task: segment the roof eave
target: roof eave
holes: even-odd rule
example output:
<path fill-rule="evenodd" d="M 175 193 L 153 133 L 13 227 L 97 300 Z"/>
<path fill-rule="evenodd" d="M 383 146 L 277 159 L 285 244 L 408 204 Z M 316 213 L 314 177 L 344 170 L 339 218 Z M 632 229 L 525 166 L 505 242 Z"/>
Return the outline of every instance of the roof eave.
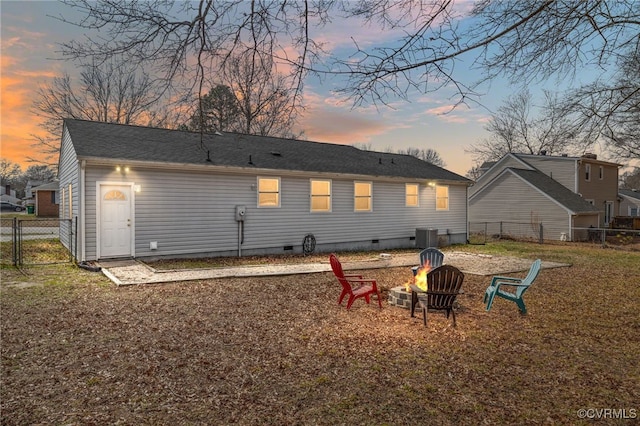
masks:
<path fill-rule="evenodd" d="M 232 166 L 218 165 L 211 163 L 198 164 L 132 160 L 121 158 L 111 158 L 84 156 L 78 156 L 78 160 L 85 161 L 87 164 L 95 166 L 112 166 L 125 165 L 129 167 L 142 167 L 150 169 L 179 170 L 209 171 L 213 170 L 226 173 L 249 174 L 255 175 L 256 174 L 277 174 L 285 176 L 304 177 L 314 176 L 331 177 L 342 177 L 350 179 L 373 179 L 394 182 L 434 182 L 438 184 L 461 185 L 471 186 L 472 181 L 468 180 L 461 181 L 421 177 L 411 177 L 395 176 L 332 172 L 292 170 L 280 169 L 262 168 L 251 166 L 242 167 Z"/>

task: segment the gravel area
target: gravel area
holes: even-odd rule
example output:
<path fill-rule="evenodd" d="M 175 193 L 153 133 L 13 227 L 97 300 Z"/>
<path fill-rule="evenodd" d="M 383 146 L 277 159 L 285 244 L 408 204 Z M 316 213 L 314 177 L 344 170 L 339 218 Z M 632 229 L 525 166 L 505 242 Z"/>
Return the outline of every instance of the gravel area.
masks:
<path fill-rule="evenodd" d="M 205 268 L 182 270 L 157 270 L 141 262 L 133 260 L 126 261 L 101 262 L 102 272 L 116 284 L 122 285 L 158 283 L 234 277 L 249 277 L 283 275 L 327 272 L 331 270 L 329 262 L 278 264 L 239 266 L 218 268 Z M 482 276 L 511 273 L 528 270 L 533 260 L 504 256 L 498 256 L 460 252 L 445 252 L 445 263 L 455 266 L 465 273 Z M 417 264 L 417 257 L 414 253 L 409 255 L 394 255 L 342 263 L 345 270 L 354 270 L 388 268 L 405 266 L 409 267 Z M 552 262 L 543 262 L 543 268 L 563 267 L 570 265 Z"/>

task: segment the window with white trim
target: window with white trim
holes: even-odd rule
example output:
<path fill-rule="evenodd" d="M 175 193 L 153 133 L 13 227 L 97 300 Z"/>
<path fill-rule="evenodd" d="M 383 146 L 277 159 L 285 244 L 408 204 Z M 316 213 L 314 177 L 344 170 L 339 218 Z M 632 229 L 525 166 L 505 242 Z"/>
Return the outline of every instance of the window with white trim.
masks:
<path fill-rule="evenodd" d="M 354 211 L 372 211 L 372 182 L 354 182 Z"/>
<path fill-rule="evenodd" d="M 280 178 L 278 177 L 274 178 L 258 177 L 258 207 L 271 207 L 275 208 L 280 207 Z"/>
<path fill-rule="evenodd" d="M 603 166 L 599 166 L 599 179 L 602 180 L 604 179 L 604 168 Z"/>
<path fill-rule="evenodd" d="M 310 180 L 310 208 L 311 212 L 331 212 L 331 180 Z"/>
<path fill-rule="evenodd" d="M 73 217 L 73 200 L 72 185 L 71 182 L 68 186 L 68 205 L 69 217 L 67 218 L 72 219 Z"/>
<path fill-rule="evenodd" d="M 585 179 L 586 181 L 590 181 L 591 173 L 591 164 L 585 164 Z"/>
<path fill-rule="evenodd" d="M 60 208 L 60 215 L 61 219 L 64 219 L 66 210 L 65 209 L 66 201 L 65 194 L 66 188 L 63 187 L 61 190 L 61 199 Z"/>
<path fill-rule="evenodd" d="M 449 186 L 444 186 L 436 185 L 435 190 L 436 188 L 436 210 L 449 210 Z"/>
<path fill-rule="evenodd" d="M 407 183 L 405 186 L 405 205 L 411 207 L 415 207 L 419 206 L 419 185 L 412 183 Z"/>

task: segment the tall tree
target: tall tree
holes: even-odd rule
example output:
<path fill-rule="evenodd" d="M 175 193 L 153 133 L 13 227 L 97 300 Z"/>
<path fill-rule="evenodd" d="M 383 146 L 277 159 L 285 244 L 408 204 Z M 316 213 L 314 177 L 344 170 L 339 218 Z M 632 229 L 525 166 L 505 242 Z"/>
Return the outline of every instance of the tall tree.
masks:
<path fill-rule="evenodd" d="M 3 185 L 6 184 L 13 184 L 17 182 L 22 172 L 20 165 L 9 160 L 2 158 L 0 161 L 0 181 Z"/>
<path fill-rule="evenodd" d="M 576 130 L 571 121 L 563 115 L 557 95 L 544 91 L 544 103 L 539 108 L 535 108 L 531 94 L 525 90 L 507 99 L 491 117 L 485 128 L 491 135 L 468 149 L 478 163 L 486 161 L 495 161 L 507 153 L 548 154 L 560 154 L 579 149 L 586 137 L 574 132 Z"/>
<path fill-rule="evenodd" d="M 593 65 L 602 72 L 595 79 L 607 79 L 611 70 L 620 65 L 629 48 L 637 46 L 640 26 L 640 2 L 632 0 L 484 0 L 476 2 L 467 14 L 467 4 L 446 0 L 295 1 L 281 2 L 262 0 L 247 2 L 243 0 L 184 2 L 151 1 L 123 3 L 118 0 L 67 0 L 82 17 L 74 23 L 88 30 L 100 30 L 103 37 L 88 37 L 86 42 L 70 42 L 63 46 L 64 55 L 71 58 L 97 57 L 103 60 L 115 54 L 126 54 L 138 63 L 151 62 L 167 82 L 182 78 L 197 81 L 224 68 L 224 63 L 237 53 L 249 50 L 274 57 L 279 62 L 288 64 L 292 71 L 290 86 L 294 91 L 293 104 L 299 103 L 304 76 L 309 72 L 345 77 L 342 93 L 358 104 L 365 102 L 389 103 L 393 97 L 408 98 L 414 91 L 429 92 L 452 87 L 459 103 L 478 98 L 478 82 L 465 81 L 455 71 L 463 59 L 474 66 L 481 83 L 503 75 L 520 84 L 556 77 L 564 81 L 574 81 L 585 65 Z M 335 56 L 323 50 L 324 25 L 339 16 L 347 21 L 344 25 L 372 26 L 369 32 L 379 31 L 381 43 L 371 43 L 353 38 L 353 51 Z M 623 146 L 633 141 L 617 138 Z"/>
<path fill-rule="evenodd" d="M 22 177 L 26 181 L 30 180 L 44 182 L 52 182 L 55 178 L 55 174 L 53 170 L 49 166 L 45 165 L 30 165 L 25 171 Z"/>
<path fill-rule="evenodd" d="M 225 82 L 231 86 L 235 91 L 240 113 L 240 132 L 268 136 L 294 137 L 293 128 L 300 106 L 295 105 L 293 92 L 288 86 L 285 76 L 277 72 L 272 56 L 257 53 L 254 51 L 248 50 L 228 60 L 223 73 Z"/>
<path fill-rule="evenodd" d="M 619 59 L 618 68 L 614 78 L 607 80 L 598 80 L 568 94 L 564 103 L 564 113 L 572 118 L 577 132 L 588 133 L 596 136 L 601 135 L 608 149 L 610 156 L 620 159 L 640 159 L 640 35 L 635 46 L 628 50 L 628 54 Z"/>
<path fill-rule="evenodd" d="M 209 91 L 199 102 L 199 106 L 196 112 L 191 119 L 188 128 L 195 131 L 202 131 L 205 133 L 213 133 L 217 131 L 235 131 L 238 126 L 238 122 L 240 111 L 237 100 L 231 88 L 222 84 L 218 84 Z"/>
<path fill-rule="evenodd" d="M 620 177 L 620 189 L 631 189 L 640 190 L 640 167 L 635 167 L 635 168 L 624 173 Z"/>
<path fill-rule="evenodd" d="M 198 103 L 202 106 L 202 114 L 199 107 L 190 122 L 190 129 L 201 130 L 205 132 L 226 131 L 265 136 L 294 137 L 299 136 L 293 130 L 299 108 L 293 105 L 292 92 L 287 86 L 286 77 L 278 73 L 271 57 L 257 54 L 250 50 L 227 61 L 222 74 L 218 76 L 225 84 L 217 84 L 205 95 L 201 97 Z"/>
<path fill-rule="evenodd" d="M 137 67 L 123 62 L 110 61 L 100 64 L 95 62 L 82 66 L 77 81 L 68 73 L 53 78 L 51 82 L 38 88 L 37 95 L 32 107 L 33 112 L 44 119 L 42 126 L 47 133 L 43 136 L 34 136 L 36 140 L 35 147 L 51 157 L 58 153 L 62 119 L 72 118 L 96 121 L 164 127 L 170 127 L 176 124 L 176 110 L 169 110 L 166 101 L 164 87 L 152 79 L 150 75 Z"/>

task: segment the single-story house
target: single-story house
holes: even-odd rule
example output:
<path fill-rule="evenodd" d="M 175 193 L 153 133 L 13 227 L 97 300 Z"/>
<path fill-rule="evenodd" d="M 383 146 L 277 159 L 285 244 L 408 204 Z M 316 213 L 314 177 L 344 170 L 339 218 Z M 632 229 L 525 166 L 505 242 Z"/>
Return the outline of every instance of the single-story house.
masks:
<path fill-rule="evenodd" d="M 36 187 L 32 189 L 35 201 L 35 215 L 39 217 L 59 217 L 59 181 L 54 181 Z"/>
<path fill-rule="evenodd" d="M 360 150 L 348 145 L 229 133 L 206 134 L 164 129 L 67 119 L 64 123 L 59 162 L 60 200 L 60 218 L 77 220 L 77 258 L 82 261 L 116 258 L 142 258 L 251 255 L 359 249 L 415 248 L 418 229 L 436 229 L 441 243 L 463 243 L 467 241 L 467 189 L 472 182 L 466 178 L 411 156 Z"/>

